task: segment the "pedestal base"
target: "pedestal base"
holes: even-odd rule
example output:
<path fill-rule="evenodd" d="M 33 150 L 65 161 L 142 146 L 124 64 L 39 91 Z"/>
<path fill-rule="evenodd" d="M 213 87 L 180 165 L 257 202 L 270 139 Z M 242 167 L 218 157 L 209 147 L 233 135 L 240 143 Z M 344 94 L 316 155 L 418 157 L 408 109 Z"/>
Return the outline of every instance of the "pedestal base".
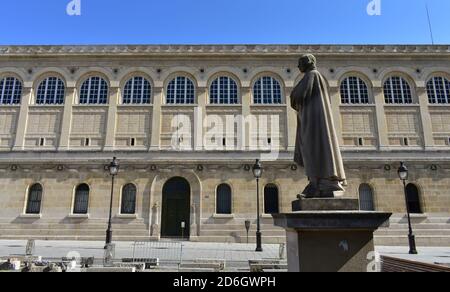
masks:
<path fill-rule="evenodd" d="M 381 226 L 386 225 L 392 213 L 353 211 L 301 211 L 288 214 L 274 214 L 275 225 L 287 229 L 287 251 L 289 272 L 366 272 L 372 259 L 367 257 L 374 251 L 373 232 Z"/>
<path fill-rule="evenodd" d="M 296 212 L 297 211 L 350 211 L 359 210 L 359 199 L 343 198 L 302 198 L 292 202 L 292 211 Z"/>

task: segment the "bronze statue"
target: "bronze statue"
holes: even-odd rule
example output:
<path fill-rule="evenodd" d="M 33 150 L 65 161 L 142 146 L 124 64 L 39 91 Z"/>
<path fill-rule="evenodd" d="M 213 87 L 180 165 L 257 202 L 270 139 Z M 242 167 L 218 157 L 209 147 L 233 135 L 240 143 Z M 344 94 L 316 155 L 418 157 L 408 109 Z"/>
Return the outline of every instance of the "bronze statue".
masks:
<path fill-rule="evenodd" d="M 338 140 L 334 126 L 329 95 L 325 81 L 316 66 L 316 58 L 310 54 L 302 56 L 299 60 L 298 68 L 304 74 L 304 78 L 300 82 L 294 89 L 291 96 L 291 105 L 298 113 L 298 122 L 295 155 L 294 159 L 297 164 L 304 168 L 309 180 L 309 184 L 302 193 L 303 198 L 335 197 L 333 192 L 344 191 L 343 185 L 345 185 L 345 173 Z"/>

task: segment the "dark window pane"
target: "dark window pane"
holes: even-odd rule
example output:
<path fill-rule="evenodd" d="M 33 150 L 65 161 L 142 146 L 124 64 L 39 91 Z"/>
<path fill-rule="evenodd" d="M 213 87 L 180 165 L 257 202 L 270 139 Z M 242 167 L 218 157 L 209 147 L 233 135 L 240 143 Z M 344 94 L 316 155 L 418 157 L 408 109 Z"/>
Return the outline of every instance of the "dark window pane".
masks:
<path fill-rule="evenodd" d="M 39 85 L 36 96 L 36 104 L 48 105 L 52 105 L 63 104 L 65 99 L 65 87 L 64 82 L 60 79 L 56 77 L 49 77 L 42 81 Z"/>
<path fill-rule="evenodd" d="M 103 78 L 99 77 L 90 77 L 83 83 L 80 89 L 80 95 L 79 104 L 106 104 L 108 101 L 108 84 Z"/>
<path fill-rule="evenodd" d="M 366 184 L 362 184 L 359 189 L 360 210 L 367 211 L 375 211 L 373 197 L 373 192 L 372 188 L 368 185 Z"/>
<path fill-rule="evenodd" d="M 417 187 L 413 184 L 408 184 L 406 189 L 407 195 L 407 202 L 409 209 L 410 213 L 415 214 L 421 214 L 422 210 L 420 200 L 419 191 Z"/>
<path fill-rule="evenodd" d="M 428 81 L 427 84 L 427 92 L 430 104 L 449 104 L 450 102 L 450 82 L 447 78 L 443 77 L 434 77 Z"/>
<path fill-rule="evenodd" d="M 279 194 L 277 186 L 270 184 L 265 187 L 264 192 L 264 204 L 265 214 L 275 214 L 279 213 Z"/>
<path fill-rule="evenodd" d="M 385 81 L 384 88 L 385 102 L 389 104 L 412 104 L 412 94 L 410 86 L 408 82 L 403 78 L 398 76 L 394 76 Z"/>
<path fill-rule="evenodd" d="M 216 197 L 217 199 L 217 214 L 231 214 L 232 212 L 232 192 L 231 187 L 225 184 L 223 184 L 218 186 L 217 191 Z"/>
<path fill-rule="evenodd" d="M 358 77 L 352 77 L 349 77 L 342 81 L 340 88 L 341 96 L 341 104 L 369 104 L 369 98 L 367 84 L 363 80 Z"/>
<path fill-rule="evenodd" d="M 87 214 L 88 212 L 89 198 L 89 186 L 85 184 L 81 184 L 83 185 L 78 186 L 76 190 L 75 197 L 74 205 L 74 209 L 73 213 L 76 214 Z"/>
<path fill-rule="evenodd" d="M 136 187 L 132 184 L 128 184 L 123 187 L 122 193 L 121 210 L 121 214 L 135 214 L 136 204 Z"/>
<path fill-rule="evenodd" d="M 254 99 L 254 104 L 282 104 L 282 97 L 281 86 L 279 82 L 275 78 L 267 76 L 264 76 L 256 81 L 254 85 L 253 91 Z"/>
<path fill-rule="evenodd" d="M 210 104 L 238 104 L 238 91 L 236 82 L 232 78 L 225 76 L 218 78 L 212 82 L 210 89 Z"/>
<path fill-rule="evenodd" d="M 13 77 L 7 77 L 0 80 L 0 105 L 7 105 L 20 104 L 22 92 L 22 83 L 17 79 Z"/>
<path fill-rule="evenodd" d="M 151 104 L 151 85 L 149 81 L 143 77 L 136 76 L 130 79 L 126 84 L 124 88 L 123 99 L 123 104 Z"/>
<path fill-rule="evenodd" d="M 42 197 L 42 187 L 40 184 L 36 184 L 31 187 L 29 191 L 27 204 L 26 213 L 29 214 L 40 214 Z"/>
<path fill-rule="evenodd" d="M 167 92 L 166 103 L 169 104 L 195 104 L 195 90 L 194 83 L 189 79 L 183 76 L 179 76 L 172 80 L 169 84 L 167 88 Z"/>

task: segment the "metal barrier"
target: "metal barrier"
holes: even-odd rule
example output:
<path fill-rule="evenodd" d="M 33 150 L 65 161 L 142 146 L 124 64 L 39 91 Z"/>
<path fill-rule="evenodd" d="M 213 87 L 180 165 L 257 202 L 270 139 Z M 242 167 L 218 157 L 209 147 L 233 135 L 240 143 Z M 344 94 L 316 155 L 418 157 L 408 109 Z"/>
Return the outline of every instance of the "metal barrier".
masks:
<path fill-rule="evenodd" d="M 270 245 L 264 246 L 264 253 L 259 253 L 255 252 L 255 247 L 251 244 L 229 244 L 225 243 L 221 244 L 163 241 L 158 242 L 135 242 L 132 246 L 132 257 L 122 260 L 127 262 L 144 263 L 148 266 L 159 266 L 175 268 L 185 271 L 198 271 L 205 270 L 222 271 L 226 268 L 231 269 L 249 269 L 249 261 L 274 260 L 282 264 L 286 261 L 286 252 L 285 245 Z"/>
<path fill-rule="evenodd" d="M 148 260 L 152 261 L 153 260 L 158 259 L 160 263 L 177 264 L 181 263 L 182 257 L 182 242 L 134 242 L 133 247 L 132 256 L 133 262 L 144 262 Z"/>

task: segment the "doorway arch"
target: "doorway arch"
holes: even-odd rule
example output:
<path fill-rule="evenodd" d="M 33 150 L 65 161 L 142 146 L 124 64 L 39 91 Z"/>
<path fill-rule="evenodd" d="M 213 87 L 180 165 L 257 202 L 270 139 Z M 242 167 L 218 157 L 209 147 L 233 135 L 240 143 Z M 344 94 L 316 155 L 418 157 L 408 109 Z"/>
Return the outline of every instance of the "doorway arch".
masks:
<path fill-rule="evenodd" d="M 161 237 L 166 238 L 182 238 L 187 239 L 190 237 L 190 233 L 191 187 L 188 181 L 181 177 L 173 177 L 166 182 L 163 187 L 162 196 L 161 232 Z M 185 225 L 181 225 L 183 221 Z"/>

